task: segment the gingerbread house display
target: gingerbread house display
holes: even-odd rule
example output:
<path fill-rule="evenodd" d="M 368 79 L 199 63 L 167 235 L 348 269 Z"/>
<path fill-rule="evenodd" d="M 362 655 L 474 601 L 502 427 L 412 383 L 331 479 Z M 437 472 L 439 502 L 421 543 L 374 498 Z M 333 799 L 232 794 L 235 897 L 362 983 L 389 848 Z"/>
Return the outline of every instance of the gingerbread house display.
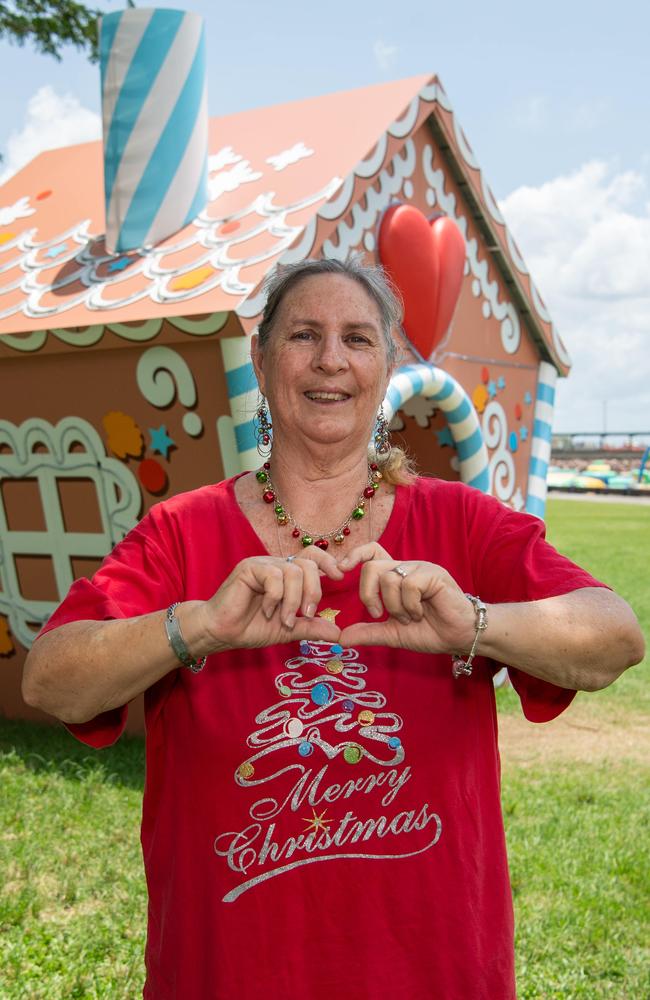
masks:
<path fill-rule="evenodd" d="M 106 245 L 101 141 L 43 153 L 0 188 L 0 712 L 10 716 L 37 717 L 20 699 L 21 666 L 34 635 L 77 576 L 91 574 L 111 547 L 160 499 L 258 466 L 254 429 L 257 392 L 248 346 L 263 304 L 262 281 L 277 264 L 317 256 L 344 258 L 355 252 L 387 266 L 405 301 L 403 355 L 384 402 L 397 439 L 403 438 L 423 472 L 471 483 L 517 509 L 543 516 L 555 380 L 568 372 L 569 360 L 437 77 L 424 76 L 210 120 L 207 203 L 184 228 L 163 240 L 135 250 L 110 253 Z M 132 712 L 130 727 L 141 725 Z"/>

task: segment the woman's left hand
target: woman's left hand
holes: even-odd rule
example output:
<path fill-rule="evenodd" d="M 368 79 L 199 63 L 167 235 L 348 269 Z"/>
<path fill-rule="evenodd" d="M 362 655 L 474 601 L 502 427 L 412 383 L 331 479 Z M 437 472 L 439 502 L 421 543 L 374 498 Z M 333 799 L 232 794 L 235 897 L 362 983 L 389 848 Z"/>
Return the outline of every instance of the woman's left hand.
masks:
<path fill-rule="evenodd" d="M 435 564 L 423 561 L 395 560 L 376 541 L 354 548 L 338 565 L 345 573 L 362 564 L 359 593 L 361 600 L 373 618 L 383 617 L 384 607 L 390 617 L 386 621 L 354 624 L 342 630 L 339 642 L 346 646 L 382 645 L 429 653 L 463 653 L 470 650 L 475 634 L 475 611 L 461 589 L 446 570 Z"/>

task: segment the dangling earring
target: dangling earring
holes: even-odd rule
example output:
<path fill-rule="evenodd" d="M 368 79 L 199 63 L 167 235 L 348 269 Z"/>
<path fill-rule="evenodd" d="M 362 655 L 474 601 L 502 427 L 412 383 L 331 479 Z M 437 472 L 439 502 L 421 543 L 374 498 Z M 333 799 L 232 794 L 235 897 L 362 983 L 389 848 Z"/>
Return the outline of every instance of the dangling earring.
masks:
<path fill-rule="evenodd" d="M 266 459 L 270 455 L 272 447 L 272 424 L 269 417 L 269 412 L 267 408 L 265 396 L 261 395 L 255 419 L 255 432 L 257 440 L 256 446 L 261 457 Z"/>
<path fill-rule="evenodd" d="M 380 406 L 375 427 L 374 442 L 375 453 L 385 458 L 389 456 L 391 449 L 390 434 L 384 412 L 382 403 Z"/>

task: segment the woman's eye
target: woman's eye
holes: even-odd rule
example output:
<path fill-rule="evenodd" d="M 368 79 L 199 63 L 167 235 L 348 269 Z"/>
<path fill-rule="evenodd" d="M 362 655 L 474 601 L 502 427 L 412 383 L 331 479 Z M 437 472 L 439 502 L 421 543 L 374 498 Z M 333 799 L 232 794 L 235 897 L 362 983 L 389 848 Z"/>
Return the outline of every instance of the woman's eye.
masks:
<path fill-rule="evenodd" d="M 311 331 L 306 330 L 304 331 L 299 331 L 293 334 L 291 339 L 296 340 L 296 339 L 301 340 L 307 340 L 311 339 L 313 335 Z"/>
<path fill-rule="evenodd" d="M 360 344 L 369 344 L 370 342 L 368 338 L 362 335 L 358 334 L 352 334 L 348 339 L 348 341 L 353 343 Z"/>

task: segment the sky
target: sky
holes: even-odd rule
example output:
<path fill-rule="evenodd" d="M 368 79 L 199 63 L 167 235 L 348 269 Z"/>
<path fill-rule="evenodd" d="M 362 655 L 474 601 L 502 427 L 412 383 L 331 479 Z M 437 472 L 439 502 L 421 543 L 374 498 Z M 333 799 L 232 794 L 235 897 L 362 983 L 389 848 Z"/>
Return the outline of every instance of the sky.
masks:
<path fill-rule="evenodd" d="M 430 72 L 439 74 L 460 123 L 574 362 L 570 378 L 558 382 L 555 431 L 650 431 L 650 57 L 650 5 L 642 0 L 620 0 L 615 4 L 598 0 L 545 0 L 544 5 L 505 1 L 438 4 L 432 1 L 332 0 L 323 5 L 291 0 L 241 0 L 228 4 L 175 1 L 154 4 L 203 13 L 207 28 L 209 112 L 217 115 Z M 0 150 L 0 183 L 43 148 L 100 138 L 99 69 L 69 47 L 60 62 L 0 40 Z M 99 2 L 105 11 L 119 10 L 123 3 Z"/>

